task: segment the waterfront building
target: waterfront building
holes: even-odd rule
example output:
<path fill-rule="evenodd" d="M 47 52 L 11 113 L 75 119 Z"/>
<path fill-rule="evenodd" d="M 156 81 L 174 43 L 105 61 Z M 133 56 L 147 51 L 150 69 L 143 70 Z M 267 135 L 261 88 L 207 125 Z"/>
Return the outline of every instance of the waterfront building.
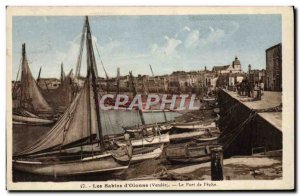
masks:
<path fill-rule="evenodd" d="M 239 57 L 235 57 L 234 61 L 230 64 L 229 65 L 215 66 L 213 67 L 212 71 L 218 74 L 222 74 L 235 73 L 240 73 L 242 72 L 241 68 L 241 64 L 239 59 L 237 58 Z"/>
<path fill-rule="evenodd" d="M 51 90 L 56 89 L 60 86 L 61 82 L 61 80 L 56 78 L 40 78 L 38 82 L 38 85 L 41 89 L 46 90 L 46 89 Z"/>
<path fill-rule="evenodd" d="M 273 46 L 267 49 L 266 50 L 266 71 L 265 84 L 266 90 L 277 91 L 281 91 L 282 89 L 282 44 L 280 43 L 278 44 Z"/>
<path fill-rule="evenodd" d="M 259 84 L 263 83 L 265 80 L 265 73 L 266 71 L 264 69 L 260 70 L 256 69 L 252 69 L 250 63 L 248 66 L 248 80 L 250 84 L 254 86 L 256 83 Z"/>

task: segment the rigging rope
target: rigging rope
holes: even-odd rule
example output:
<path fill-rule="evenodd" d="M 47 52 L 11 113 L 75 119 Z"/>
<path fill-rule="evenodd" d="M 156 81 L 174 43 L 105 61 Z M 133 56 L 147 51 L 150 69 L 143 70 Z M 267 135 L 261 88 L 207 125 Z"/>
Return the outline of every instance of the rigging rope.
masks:
<path fill-rule="evenodd" d="M 241 132 L 244 131 L 245 126 L 254 119 L 257 113 L 255 111 L 251 111 L 250 115 L 241 123 L 235 128 L 233 130 L 226 134 L 221 136 L 219 139 L 219 141 L 223 142 L 224 149 L 227 149 L 231 143 L 235 140 L 238 135 L 240 135 Z"/>
<path fill-rule="evenodd" d="M 75 78 L 79 79 L 80 75 L 81 64 L 82 62 L 82 56 L 83 50 L 85 43 L 84 45 L 85 40 L 84 37 L 85 39 L 86 29 L 86 23 L 85 21 L 83 28 L 81 38 L 80 44 L 79 53 L 77 60 L 76 68 L 75 73 Z"/>
<path fill-rule="evenodd" d="M 224 116 L 222 116 L 221 120 L 220 118 L 220 123 L 226 121 L 224 120 L 228 121 L 227 117 L 230 117 L 230 121 L 232 119 L 234 115 L 232 115 L 232 112 L 236 109 L 239 104 L 240 103 L 235 103 L 235 104 L 231 106 L 227 111 L 226 109 L 226 115 Z"/>
<path fill-rule="evenodd" d="M 17 92 L 16 93 L 16 88 L 17 84 L 16 86 L 18 80 L 19 74 L 21 67 L 22 63 L 22 59 L 21 57 L 20 62 L 17 74 L 15 82 L 13 88 L 12 93 L 13 91 L 13 96 L 12 94 L 13 98 L 15 97 Z"/>
<path fill-rule="evenodd" d="M 236 138 L 240 135 L 240 132 L 241 134 L 244 130 L 243 128 L 255 118 L 256 113 L 254 113 L 256 112 L 252 113 L 246 121 L 239 129 L 236 130 L 238 130 L 236 134 L 232 136 L 234 137 L 230 138 L 232 139 L 228 141 L 227 144 L 224 145 L 224 149 L 227 149 L 231 143 L 233 143 Z"/>
<path fill-rule="evenodd" d="M 100 53 L 97 46 L 97 44 L 94 40 L 94 44 L 96 48 L 97 53 L 100 59 L 101 64 L 106 76 L 107 81 L 109 78 L 108 74 L 104 66 Z"/>

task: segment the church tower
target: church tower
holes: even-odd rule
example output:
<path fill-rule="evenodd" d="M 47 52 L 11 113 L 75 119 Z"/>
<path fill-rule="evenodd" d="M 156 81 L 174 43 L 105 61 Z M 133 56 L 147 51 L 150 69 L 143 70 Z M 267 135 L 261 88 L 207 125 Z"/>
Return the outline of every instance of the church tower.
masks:
<path fill-rule="evenodd" d="M 234 61 L 232 62 L 232 66 L 235 73 L 240 73 L 241 71 L 241 64 L 237 56 L 236 56 Z"/>

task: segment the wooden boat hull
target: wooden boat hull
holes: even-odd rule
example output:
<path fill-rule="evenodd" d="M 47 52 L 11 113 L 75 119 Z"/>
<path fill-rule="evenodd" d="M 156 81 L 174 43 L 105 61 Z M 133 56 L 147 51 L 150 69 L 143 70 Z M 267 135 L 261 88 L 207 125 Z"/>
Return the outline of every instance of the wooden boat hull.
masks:
<path fill-rule="evenodd" d="M 110 171 L 114 171 L 127 169 L 129 165 L 122 165 L 113 158 L 111 154 L 102 155 L 83 159 L 82 160 L 66 162 L 56 163 L 45 163 L 41 162 L 25 161 L 13 160 L 13 167 L 15 170 L 19 170 L 24 172 L 36 174 L 41 175 L 58 177 L 56 176 L 68 176 L 85 174 L 94 173 L 100 173 Z"/>
<path fill-rule="evenodd" d="M 157 148 L 150 152 L 137 154 L 133 154 L 133 156 L 131 158 L 130 162 L 132 163 L 136 163 L 147 160 L 151 159 L 155 159 L 160 157 L 161 156 L 163 151 L 164 145 L 162 144 L 161 146 Z"/>
<path fill-rule="evenodd" d="M 209 142 L 218 140 L 219 136 L 212 136 L 214 137 L 204 138 L 196 138 L 197 141 L 202 142 Z"/>
<path fill-rule="evenodd" d="M 205 135 L 205 130 L 196 130 L 198 131 L 188 132 L 174 134 L 170 134 L 170 141 L 179 140 L 190 139 L 204 135 Z"/>
<path fill-rule="evenodd" d="M 167 160 L 173 163 L 202 163 L 209 162 L 211 159 L 210 155 L 206 155 L 208 156 L 205 156 L 197 158 L 182 158 L 184 157 L 180 158 L 178 157 L 176 158 L 170 158 Z"/>
<path fill-rule="evenodd" d="M 145 127 L 144 128 L 140 127 L 129 127 L 125 129 L 125 132 L 130 133 L 135 133 L 143 131 L 151 131 L 153 130 L 153 126 L 156 130 L 160 130 L 158 131 L 163 132 L 171 129 L 172 127 L 171 125 L 167 124 L 155 124 L 151 125 L 148 125 Z"/>
<path fill-rule="evenodd" d="M 164 113 L 168 112 L 172 112 L 170 110 L 166 110 L 156 109 L 147 109 L 149 110 L 145 109 L 142 109 L 142 112 L 145 113 L 161 113 L 166 112 Z"/>
<path fill-rule="evenodd" d="M 202 100 L 208 102 L 213 102 L 217 100 L 215 97 L 203 97 Z"/>
<path fill-rule="evenodd" d="M 36 117 L 27 117 L 14 114 L 13 115 L 13 124 L 18 124 L 35 125 L 37 126 L 42 125 L 50 125 L 54 123 L 54 121 L 46 119 L 44 119 Z"/>
<path fill-rule="evenodd" d="M 131 140 L 131 145 L 134 147 L 143 146 L 147 146 L 157 144 L 169 143 L 170 140 L 169 135 L 168 133 L 164 134 L 163 134 L 155 136 L 146 137 L 142 139 L 135 139 Z M 124 146 L 126 146 L 126 143 L 124 142 L 116 142 L 116 143 L 119 147 Z"/>
<path fill-rule="evenodd" d="M 166 159 L 171 162 L 191 163 L 195 163 L 206 162 L 210 160 L 210 156 L 211 154 L 210 149 L 215 145 L 207 145 L 189 144 L 185 144 L 187 145 L 171 146 L 167 147 L 166 150 Z"/>
<path fill-rule="evenodd" d="M 216 123 L 214 122 L 207 123 L 199 122 L 197 123 L 177 123 L 173 125 L 174 128 L 181 129 L 203 129 L 212 128 L 216 127 Z"/>
<path fill-rule="evenodd" d="M 158 144 L 160 145 L 155 145 L 147 147 L 136 147 L 131 149 L 130 158 L 128 157 L 130 156 L 121 156 L 115 155 L 114 158 L 120 162 L 126 162 L 135 163 L 140 162 L 151 159 L 155 159 L 161 156 L 163 151 L 164 145 L 165 144 Z"/>

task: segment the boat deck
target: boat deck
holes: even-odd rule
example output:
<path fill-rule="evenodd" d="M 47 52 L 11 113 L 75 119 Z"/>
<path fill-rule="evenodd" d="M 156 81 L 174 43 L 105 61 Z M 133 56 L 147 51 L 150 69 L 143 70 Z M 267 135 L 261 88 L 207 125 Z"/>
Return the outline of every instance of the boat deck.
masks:
<path fill-rule="evenodd" d="M 238 101 L 248 107 L 248 108 L 257 110 L 270 108 L 278 106 L 282 103 L 282 92 L 266 91 L 263 92 L 262 99 L 260 100 L 254 101 L 250 101 L 249 98 L 243 96 L 243 97 L 240 96 L 235 92 L 223 89 L 224 93 L 225 92 Z M 279 130 L 282 131 L 282 112 L 258 112 L 258 116 L 259 115 L 264 119 L 274 126 Z"/>

